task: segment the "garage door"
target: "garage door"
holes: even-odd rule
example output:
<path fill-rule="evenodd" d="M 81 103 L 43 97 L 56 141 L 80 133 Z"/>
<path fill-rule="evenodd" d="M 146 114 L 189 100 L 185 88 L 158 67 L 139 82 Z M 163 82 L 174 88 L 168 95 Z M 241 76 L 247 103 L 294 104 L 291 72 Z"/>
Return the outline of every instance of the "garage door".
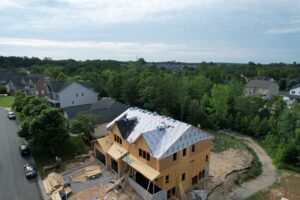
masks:
<path fill-rule="evenodd" d="M 96 150 L 96 159 L 97 159 L 105 165 L 106 165 L 106 163 L 105 156 L 100 152 Z"/>

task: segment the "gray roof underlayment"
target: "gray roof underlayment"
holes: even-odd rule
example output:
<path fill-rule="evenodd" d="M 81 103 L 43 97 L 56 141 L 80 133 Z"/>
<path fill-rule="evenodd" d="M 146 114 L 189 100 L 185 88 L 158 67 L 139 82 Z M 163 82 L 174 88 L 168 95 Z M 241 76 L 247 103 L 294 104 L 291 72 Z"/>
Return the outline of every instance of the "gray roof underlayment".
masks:
<path fill-rule="evenodd" d="M 202 140 L 206 140 L 213 139 L 211 135 L 202 130 L 195 127 L 191 125 L 165 116 L 161 116 L 156 113 L 151 112 L 137 108 L 130 108 L 123 113 L 106 126 L 109 130 L 115 122 L 120 120 L 129 121 L 136 120 L 136 121 L 126 140 L 130 143 L 134 143 L 142 135 L 151 151 L 152 156 L 158 159 L 162 159 L 186 148 Z"/>

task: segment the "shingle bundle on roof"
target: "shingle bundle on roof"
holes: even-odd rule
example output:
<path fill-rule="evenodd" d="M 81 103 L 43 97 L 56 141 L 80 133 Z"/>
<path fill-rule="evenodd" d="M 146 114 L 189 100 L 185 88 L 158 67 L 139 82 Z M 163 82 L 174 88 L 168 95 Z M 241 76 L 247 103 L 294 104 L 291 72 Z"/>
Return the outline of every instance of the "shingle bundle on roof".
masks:
<path fill-rule="evenodd" d="M 140 136 L 144 136 L 143 137 L 149 147 L 153 156 L 158 159 L 162 159 L 166 157 L 184 149 L 202 140 L 212 139 L 213 137 L 207 133 L 189 124 L 184 123 L 165 116 L 161 116 L 156 113 L 151 112 L 137 108 L 130 108 L 106 126 L 109 130 L 116 121 L 117 127 L 119 122 L 125 120 L 129 121 L 135 119 L 136 121 L 130 133 L 126 139 L 130 143 L 134 143 Z"/>

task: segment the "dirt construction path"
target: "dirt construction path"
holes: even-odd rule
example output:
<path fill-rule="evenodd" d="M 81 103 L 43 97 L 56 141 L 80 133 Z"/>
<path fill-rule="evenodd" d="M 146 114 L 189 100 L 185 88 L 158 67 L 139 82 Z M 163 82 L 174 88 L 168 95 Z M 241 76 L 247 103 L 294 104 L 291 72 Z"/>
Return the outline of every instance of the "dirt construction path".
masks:
<path fill-rule="evenodd" d="M 271 158 L 267 155 L 265 151 L 251 138 L 237 133 L 225 133 L 232 136 L 242 141 L 247 145 L 253 149 L 256 153 L 262 165 L 262 174 L 256 178 L 242 184 L 227 195 L 226 199 L 238 200 L 245 199 L 254 194 L 260 190 L 264 189 L 270 186 L 276 181 L 277 175 L 276 169 L 272 162 Z"/>

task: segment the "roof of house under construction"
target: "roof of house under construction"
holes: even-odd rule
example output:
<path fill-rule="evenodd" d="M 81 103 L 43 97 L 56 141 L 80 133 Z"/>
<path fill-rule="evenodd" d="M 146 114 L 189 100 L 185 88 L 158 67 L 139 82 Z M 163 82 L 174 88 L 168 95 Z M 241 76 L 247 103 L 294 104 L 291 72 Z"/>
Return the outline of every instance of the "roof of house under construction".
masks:
<path fill-rule="evenodd" d="M 195 127 L 191 125 L 165 116 L 161 116 L 156 113 L 150 112 L 149 111 L 137 108 L 129 108 L 123 113 L 107 125 L 108 130 L 115 122 L 121 132 L 122 136 L 124 135 L 126 140 L 130 143 L 134 143 L 142 135 L 151 151 L 152 156 L 158 159 L 162 159 L 176 152 L 180 151 L 189 146 L 193 144 L 202 140 L 212 139 L 212 136 L 202 130 Z"/>

